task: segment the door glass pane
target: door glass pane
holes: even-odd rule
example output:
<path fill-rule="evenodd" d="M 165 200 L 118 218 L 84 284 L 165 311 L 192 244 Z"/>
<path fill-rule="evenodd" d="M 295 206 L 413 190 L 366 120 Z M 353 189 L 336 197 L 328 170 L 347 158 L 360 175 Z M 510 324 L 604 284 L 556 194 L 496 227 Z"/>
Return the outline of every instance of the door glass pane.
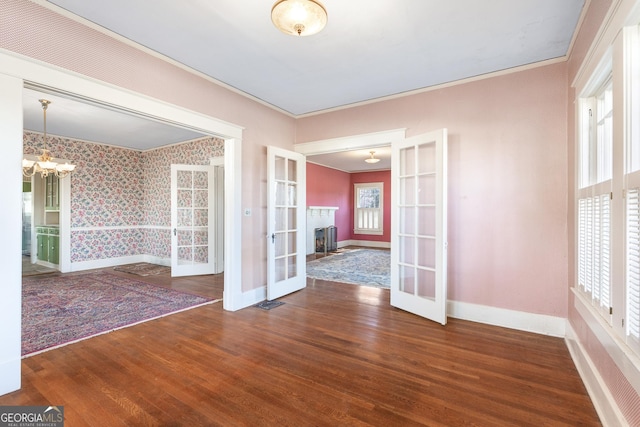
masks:
<path fill-rule="evenodd" d="M 295 160 L 289 159 L 288 162 L 288 168 L 289 166 L 288 175 L 288 180 L 293 182 L 297 182 L 297 163 Z"/>
<path fill-rule="evenodd" d="M 418 234 L 422 236 L 435 236 L 436 230 L 436 211 L 435 207 L 431 206 L 432 207 L 418 207 L 418 213 L 420 220 L 418 223 Z"/>
<path fill-rule="evenodd" d="M 288 254 L 295 254 L 297 250 L 296 245 L 297 236 L 297 232 L 289 232 L 288 234 L 287 232 L 288 246 Z"/>
<path fill-rule="evenodd" d="M 208 187 L 208 172 L 204 171 L 197 171 L 193 172 L 193 183 L 194 181 L 193 187 L 196 189 L 207 189 Z"/>
<path fill-rule="evenodd" d="M 417 295 L 421 297 L 430 299 L 435 300 L 435 272 L 429 270 L 419 269 L 417 270 L 418 278 L 417 282 L 418 286 Z"/>
<path fill-rule="evenodd" d="M 208 209 L 195 209 L 194 212 L 194 226 L 199 227 L 208 226 Z"/>
<path fill-rule="evenodd" d="M 411 175 L 415 174 L 415 150 L 412 146 L 408 148 L 400 149 L 400 176 Z"/>
<path fill-rule="evenodd" d="M 436 147 L 435 143 L 429 143 L 427 144 L 423 144 L 418 147 L 419 164 L 419 168 L 418 173 L 431 173 L 435 172 L 436 166 L 435 160 L 436 158 Z"/>
<path fill-rule="evenodd" d="M 398 218 L 399 229 L 400 234 L 414 234 L 416 230 L 415 229 L 415 207 L 403 207 L 398 209 L 399 219 Z"/>
<path fill-rule="evenodd" d="M 286 184 L 281 182 L 277 182 L 279 183 L 276 183 L 276 189 L 275 200 L 276 206 L 286 206 L 286 201 L 287 195 L 285 189 L 286 191 Z"/>
<path fill-rule="evenodd" d="M 286 215 L 288 210 L 287 208 L 275 208 L 275 231 L 281 231 L 286 229 L 287 227 L 287 219 Z"/>
<path fill-rule="evenodd" d="M 288 187 L 288 196 L 287 198 L 288 202 L 288 206 L 295 206 L 297 203 L 297 185 L 293 184 L 289 184 Z"/>
<path fill-rule="evenodd" d="M 292 230 L 298 229 L 297 224 L 297 209 L 295 208 L 289 208 L 288 211 L 288 228 Z"/>
<path fill-rule="evenodd" d="M 194 248 L 194 262 L 197 263 L 202 263 L 204 264 L 208 263 L 208 247 L 206 246 L 198 246 Z"/>
<path fill-rule="evenodd" d="M 182 265 L 187 264 L 192 264 L 193 260 L 193 254 L 192 247 L 190 246 L 186 246 L 184 247 L 179 247 L 178 250 L 178 264 Z"/>
<path fill-rule="evenodd" d="M 296 256 L 295 255 L 287 257 L 288 261 L 288 278 L 296 277 L 297 275 L 297 269 Z"/>
<path fill-rule="evenodd" d="M 413 205 L 416 203 L 415 196 L 415 177 L 406 177 L 400 179 L 400 194 L 399 201 L 400 205 Z"/>
<path fill-rule="evenodd" d="M 190 171 L 177 171 L 177 186 L 178 188 L 182 188 L 191 189 L 192 187 L 192 172 Z"/>
<path fill-rule="evenodd" d="M 431 238 L 417 238 L 418 249 L 416 258 L 417 260 L 417 264 L 422 267 L 435 268 L 436 262 L 436 248 L 435 239 Z"/>
<path fill-rule="evenodd" d="M 286 165 L 285 160 L 287 160 L 281 157 L 277 156 L 275 158 L 275 166 L 274 170 L 275 174 L 275 179 L 278 180 L 285 180 L 286 178 L 286 172 L 285 167 Z"/>
<path fill-rule="evenodd" d="M 194 244 L 197 245 L 208 245 L 208 232 L 205 230 L 195 230 L 193 233 Z"/>
<path fill-rule="evenodd" d="M 180 207 L 191 207 L 192 205 L 192 191 L 190 190 L 184 190 L 180 189 L 177 193 L 177 206 Z"/>
<path fill-rule="evenodd" d="M 399 246 L 398 250 L 399 254 L 399 262 L 413 265 L 415 262 L 414 247 L 414 243 L 415 239 L 412 237 L 401 236 L 399 239 Z"/>
<path fill-rule="evenodd" d="M 286 233 L 276 233 L 275 236 L 275 255 L 276 257 L 280 257 L 286 255 Z"/>
<path fill-rule="evenodd" d="M 418 177 L 418 204 L 435 204 L 436 196 L 436 179 L 435 175 L 422 175 Z"/>
<path fill-rule="evenodd" d="M 208 208 L 208 190 L 195 190 L 194 193 L 194 207 Z"/>
<path fill-rule="evenodd" d="M 192 225 L 192 209 L 186 208 L 188 209 L 184 209 L 178 208 L 177 211 L 177 226 L 180 227 L 187 227 Z"/>
<path fill-rule="evenodd" d="M 411 294 L 415 294 L 415 269 L 412 267 L 400 266 L 399 271 L 399 281 L 400 281 L 399 285 L 400 291 Z"/>
<path fill-rule="evenodd" d="M 190 229 L 188 230 L 177 230 L 178 245 L 181 246 L 191 246 L 193 243 L 193 233 Z"/>
<path fill-rule="evenodd" d="M 275 275 L 275 282 L 278 282 L 286 279 L 286 258 L 278 258 L 276 259 L 275 260 L 275 267 L 274 271 Z"/>

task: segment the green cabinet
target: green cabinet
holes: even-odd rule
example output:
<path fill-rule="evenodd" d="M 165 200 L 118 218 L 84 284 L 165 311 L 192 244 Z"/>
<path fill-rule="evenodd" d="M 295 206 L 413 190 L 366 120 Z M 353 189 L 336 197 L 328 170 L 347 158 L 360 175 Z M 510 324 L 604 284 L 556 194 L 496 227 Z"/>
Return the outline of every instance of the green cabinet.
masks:
<path fill-rule="evenodd" d="M 37 251 L 37 259 L 46 262 L 53 264 L 59 264 L 59 227 L 36 227 Z"/>
<path fill-rule="evenodd" d="M 54 175 L 48 175 L 45 179 L 45 211 L 59 211 L 60 207 L 59 184 L 59 178 Z"/>

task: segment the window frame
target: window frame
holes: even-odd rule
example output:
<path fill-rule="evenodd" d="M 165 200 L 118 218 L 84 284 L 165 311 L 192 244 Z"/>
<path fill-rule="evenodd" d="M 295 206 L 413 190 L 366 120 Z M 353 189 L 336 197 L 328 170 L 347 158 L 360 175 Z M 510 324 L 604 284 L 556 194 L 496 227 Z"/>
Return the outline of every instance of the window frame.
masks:
<path fill-rule="evenodd" d="M 594 317 L 605 331 L 636 366 L 640 366 L 640 338 L 630 335 L 628 326 L 632 321 L 629 303 L 631 285 L 629 265 L 640 262 L 636 255 L 631 254 L 629 247 L 629 233 L 634 229 L 640 229 L 640 223 L 629 224 L 629 191 L 640 189 L 640 127 L 635 119 L 640 113 L 640 26 L 624 27 L 620 35 L 607 50 L 584 86 L 576 88 L 576 173 L 574 214 L 575 222 L 575 282 L 572 289 L 577 299 Z M 606 275 L 608 309 L 600 304 L 602 282 L 597 288 L 584 282 L 584 264 L 585 232 L 580 225 L 585 223 L 584 207 L 588 201 L 595 203 L 596 198 L 602 207 L 604 199 L 609 206 L 607 223 L 608 243 L 591 252 L 590 256 L 599 257 L 603 247 L 608 251 L 606 268 L 602 268 L 601 264 L 593 263 L 600 270 L 591 276 L 598 279 Z M 607 152 L 598 142 L 598 119 L 608 115 L 609 119 L 611 144 Z M 603 104 L 597 100 L 608 90 L 611 97 L 611 111 L 598 115 L 596 109 Z M 592 231 L 594 236 L 592 243 L 601 244 L 595 235 L 602 230 L 589 222 L 587 229 Z M 592 213 L 592 218 L 600 218 L 597 213 Z M 640 312 L 633 315 L 640 318 Z M 640 319 L 635 319 L 636 326 Z"/>
<path fill-rule="evenodd" d="M 384 182 L 371 182 L 369 183 L 354 183 L 354 195 L 353 210 L 354 214 L 353 233 L 355 234 L 368 235 L 384 235 Z M 365 189 L 375 189 L 379 191 L 379 204 L 378 208 L 359 208 L 359 195 L 360 191 Z M 374 216 L 373 220 L 377 223 L 377 227 L 365 227 L 359 226 L 361 216 L 360 214 L 364 209 L 375 210 Z"/>

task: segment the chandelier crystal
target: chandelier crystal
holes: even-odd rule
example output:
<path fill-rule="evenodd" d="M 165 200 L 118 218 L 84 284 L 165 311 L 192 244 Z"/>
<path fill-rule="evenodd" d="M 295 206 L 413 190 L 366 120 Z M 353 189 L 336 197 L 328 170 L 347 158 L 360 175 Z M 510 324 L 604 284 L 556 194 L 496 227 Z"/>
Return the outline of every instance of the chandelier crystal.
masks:
<path fill-rule="evenodd" d="M 64 178 L 74 170 L 75 166 L 66 162 L 64 164 L 58 159 L 52 158 L 48 149 L 47 151 L 46 113 L 48 106 L 51 102 L 51 101 L 44 99 L 39 100 L 43 108 L 44 124 L 44 131 L 43 140 L 44 144 L 42 152 L 39 156 L 31 155 L 24 155 L 22 162 L 23 175 L 30 177 L 34 176 L 36 173 L 40 173 L 42 178 L 44 178 L 51 174 L 52 174 L 59 178 Z"/>
<path fill-rule="evenodd" d="M 312 0 L 279 0 L 274 5 L 271 12 L 272 23 L 281 31 L 286 34 L 301 36 L 307 36 L 315 34 L 319 32 L 326 26 L 327 20 L 327 13 L 324 7 L 318 1 Z"/>

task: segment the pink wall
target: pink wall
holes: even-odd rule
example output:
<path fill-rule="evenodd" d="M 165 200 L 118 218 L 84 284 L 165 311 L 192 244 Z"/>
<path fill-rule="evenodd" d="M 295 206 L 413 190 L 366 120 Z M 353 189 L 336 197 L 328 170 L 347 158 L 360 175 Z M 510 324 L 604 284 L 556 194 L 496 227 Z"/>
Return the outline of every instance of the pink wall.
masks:
<path fill-rule="evenodd" d="M 351 239 L 364 241 L 391 242 L 391 176 L 390 171 L 377 171 L 371 172 L 355 173 L 351 174 L 350 197 L 351 203 L 350 230 L 354 230 L 354 208 L 353 204 L 354 198 L 354 188 L 353 184 L 360 183 L 366 183 L 383 182 L 383 225 L 384 235 L 367 235 L 351 233 Z"/>
<path fill-rule="evenodd" d="M 337 238 L 338 242 L 351 239 L 351 233 L 353 220 L 351 207 L 352 203 L 348 190 L 352 187 L 350 174 L 338 170 L 325 167 L 311 163 L 307 163 L 307 206 L 335 206 L 339 208 L 335 213 L 335 224 L 338 229 L 338 233 Z"/>
<path fill-rule="evenodd" d="M 307 163 L 307 206 L 338 206 L 339 208 L 335 215 L 336 226 L 338 227 L 338 241 L 354 240 L 384 242 L 390 242 L 391 212 L 391 190 L 390 171 L 382 171 L 358 173 L 351 174 L 311 163 Z M 354 196 L 353 188 L 355 183 L 370 183 L 373 182 L 384 182 L 384 219 L 383 223 L 384 233 L 382 236 L 353 234 L 354 224 L 354 208 L 353 204 Z"/>
<path fill-rule="evenodd" d="M 407 137 L 445 127 L 449 130 L 449 213 L 448 217 L 449 235 L 449 298 L 457 301 L 562 317 L 567 316 L 567 109 L 567 85 L 566 64 L 558 63 L 405 97 L 299 119 L 297 123 L 296 142 L 305 142 L 407 127 Z"/>

